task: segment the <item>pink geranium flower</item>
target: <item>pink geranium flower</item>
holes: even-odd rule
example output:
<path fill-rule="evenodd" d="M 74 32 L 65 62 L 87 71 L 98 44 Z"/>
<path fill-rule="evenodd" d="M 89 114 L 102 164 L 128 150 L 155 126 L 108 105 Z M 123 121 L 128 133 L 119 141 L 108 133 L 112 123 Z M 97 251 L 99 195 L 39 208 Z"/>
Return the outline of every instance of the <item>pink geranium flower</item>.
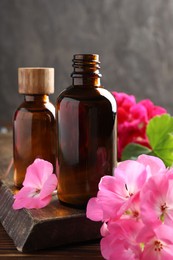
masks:
<path fill-rule="evenodd" d="M 138 201 L 139 193 L 148 179 L 153 175 L 155 175 L 160 170 L 166 170 L 164 163 L 159 158 L 152 156 L 146 155 L 142 155 L 138 157 L 137 161 L 129 160 L 120 163 L 117 167 L 114 172 L 114 176 L 103 176 L 99 184 L 99 190 L 96 198 L 91 198 L 88 203 L 87 208 L 87 217 L 95 221 L 100 221 L 98 220 L 107 221 L 112 218 L 115 219 L 120 218 L 124 214 L 129 213 L 130 216 L 133 216 L 133 212 L 136 212 L 131 208 L 134 207 L 134 201 L 136 206 L 138 205 Z"/>
<path fill-rule="evenodd" d="M 155 106 L 151 100 L 147 99 L 145 100 L 143 100 L 138 103 L 139 105 L 143 105 L 143 108 L 144 106 L 147 112 L 147 116 L 149 120 L 154 117 L 154 116 L 159 115 L 166 113 L 166 109 L 162 107 L 158 106 Z"/>
<path fill-rule="evenodd" d="M 115 176 L 103 176 L 99 184 L 99 190 L 96 198 L 92 198 L 89 202 L 87 206 L 87 217 L 93 220 L 99 221 L 97 220 L 107 221 L 111 218 L 118 218 L 129 208 L 131 203 L 134 198 L 142 188 L 145 181 L 147 177 L 147 173 L 145 167 L 141 164 L 135 161 L 130 160 L 120 163 L 115 170 Z M 93 207 L 97 210 L 92 211 Z M 124 170 L 127 173 L 124 176 Z"/>
<path fill-rule="evenodd" d="M 166 170 L 156 176 L 152 176 L 144 186 L 141 192 L 141 213 L 144 223 L 155 226 L 160 225 L 164 222 L 166 224 L 170 224 L 170 226 L 173 222 L 173 173 L 169 174 L 167 170 Z"/>
<path fill-rule="evenodd" d="M 95 221 L 107 221 L 112 218 L 115 219 L 120 218 L 124 214 L 126 214 L 128 210 L 131 216 L 132 216 L 134 200 L 137 206 L 137 198 L 135 198 L 141 190 L 146 182 L 151 176 L 156 174 L 160 170 L 165 170 L 165 166 L 163 162 L 159 158 L 152 156 L 144 155 L 139 156 L 137 161 L 129 160 L 120 163 L 117 167 L 114 172 L 114 176 L 103 176 L 99 184 L 99 190 L 96 198 L 90 199 L 87 206 L 87 217 Z"/>
<path fill-rule="evenodd" d="M 53 174 L 53 167 L 51 163 L 47 161 L 40 159 L 36 159 L 27 169 L 25 179 L 23 183 L 23 188 L 14 196 L 15 200 L 13 204 L 13 209 L 17 209 L 26 208 L 30 209 L 33 208 L 42 208 L 49 204 L 50 200 L 51 200 L 53 191 L 56 189 L 57 185 L 57 178 L 55 174 Z"/>
<path fill-rule="evenodd" d="M 148 260 L 162 260 L 173 259 L 173 254 L 171 251 L 173 247 L 173 168 L 167 169 L 162 161 L 157 157 L 146 155 L 140 155 L 136 161 L 129 160 L 119 163 L 114 173 L 114 176 L 106 176 L 102 177 L 99 186 L 99 190 L 96 197 L 89 200 L 86 213 L 88 218 L 95 221 L 102 221 L 101 234 L 103 237 L 101 241 L 101 251 L 104 258 L 110 260 L 114 260 L 118 259 L 125 260 L 130 259 L 137 260 L 141 259 Z M 166 233 L 169 226 L 170 228 L 167 240 Z"/>
<path fill-rule="evenodd" d="M 110 260 L 114 260 L 118 259 L 125 260 L 135 260 L 140 259 L 141 254 L 142 254 L 141 250 L 140 245 L 136 240 L 136 239 L 138 235 L 138 231 L 142 229 L 143 227 L 143 223 L 139 221 L 136 221 L 131 219 L 129 220 L 121 220 L 114 222 L 109 222 L 108 224 L 108 228 L 109 232 L 106 236 L 102 238 L 101 243 L 101 251 L 104 258 Z"/>
<path fill-rule="evenodd" d="M 173 226 L 161 225 L 156 228 L 152 229 L 152 227 L 150 226 L 145 226 L 140 232 L 137 238 L 137 241 L 142 243 L 145 245 L 142 253 L 141 260 L 172 260 L 173 258 Z"/>
<path fill-rule="evenodd" d="M 104 176 L 101 180 L 99 184 L 99 190 L 96 198 L 92 198 L 88 203 L 87 208 L 87 217 L 93 220 L 97 221 L 101 220 L 103 221 L 107 221 L 111 218 L 120 218 L 128 209 L 130 207 L 135 196 L 138 196 L 139 191 L 141 190 L 145 182 L 148 177 L 148 172 L 147 174 L 146 166 L 141 163 L 132 160 L 128 160 L 120 163 L 115 170 L 114 176 Z M 154 165 L 154 159 L 152 156 L 153 160 Z"/>
<path fill-rule="evenodd" d="M 163 114 L 167 112 L 164 108 L 157 106 L 154 105 L 149 99 L 143 100 L 137 103 L 135 98 L 133 95 L 129 95 L 124 93 L 112 92 L 117 102 L 118 106 L 118 159 L 120 162 L 121 158 L 122 152 L 126 145 L 130 143 L 137 143 L 145 146 L 150 148 L 149 142 L 147 137 L 146 134 L 146 128 L 148 123 L 150 119 L 157 115 L 159 115 Z"/>

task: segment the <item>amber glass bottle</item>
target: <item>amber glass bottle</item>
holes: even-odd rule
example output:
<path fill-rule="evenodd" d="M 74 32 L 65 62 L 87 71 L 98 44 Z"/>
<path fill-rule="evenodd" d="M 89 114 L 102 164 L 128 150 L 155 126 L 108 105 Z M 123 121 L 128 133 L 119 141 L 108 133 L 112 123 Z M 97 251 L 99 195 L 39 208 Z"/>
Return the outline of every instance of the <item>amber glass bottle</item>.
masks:
<path fill-rule="evenodd" d="M 59 180 L 58 191 L 59 200 L 64 203 L 78 207 L 85 207 L 89 198 L 96 195 L 100 178 L 105 175 L 111 175 L 116 162 L 116 151 L 117 147 L 116 142 L 116 103 L 111 93 L 110 93 L 101 86 L 100 81 L 101 75 L 99 72 L 100 64 L 98 55 L 94 54 L 79 54 L 74 55 L 73 64 L 74 70 L 72 74 L 72 85 L 60 94 L 57 100 L 56 112 L 57 116 L 58 151 L 58 161 L 59 165 L 58 176 Z"/>
<path fill-rule="evenodd" d="M 19 188 L 21 187 L 26 173 L 26 169 L 36 158 L 40 158 L 48 161 L 52 163 L 55 171 L 56 153 L 56 131 L 55 112 L 55 108 L 49 101 L 49 94 L 54 92 L 54 68 L 19 68 L 18 72 L 19 88 L 19 93 L 24 94 L 24 101 L 19 107 L 16 111 L 14 115 L 13 132 L 13 144 L 14 166 L 14 184 Z"/>

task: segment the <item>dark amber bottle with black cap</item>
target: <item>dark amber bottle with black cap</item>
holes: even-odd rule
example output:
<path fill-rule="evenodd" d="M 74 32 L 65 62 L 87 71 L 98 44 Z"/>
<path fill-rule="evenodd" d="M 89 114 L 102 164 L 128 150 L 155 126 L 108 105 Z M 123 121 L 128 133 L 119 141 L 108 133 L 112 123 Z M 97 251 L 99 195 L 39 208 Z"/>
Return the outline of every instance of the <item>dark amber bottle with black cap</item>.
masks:
<path fill-rule="evenodd" d="M 55 107 L 50 103 L 49 98 L 49 94 L 54 93 L 54 68 L 18 68 L 18 77 L 19 93 L 24 95 L 24 102 L 19 106 L 14 115 L 13 130 L 13 140 L 14 174 L 14 185 L 20 188 L 24 179 L 27 167 L 37 158 L 40 158 L 48 161 L 52 163 L 55 171 L 56 157 L 56 130 L 55 111 Z"/>
<path fill-rule="evenodd" d="M 59 162 L 58 177 L 59 182 L 58 189 L 58 196 L 60 201 L 76 207 L 85 207 L 88 201 L 92 196 L 96 196 L 98 189 L 98 184 L 102 176 L 107 175 L 111 175 L 116 164 L 116 152 L 117 148 L 116 139 L 116 102 L 111 93 L 104 89 L 100 82 L 101 75 L 99 71 L 100 67 L 99 56 L 96 54 L 75 54 L 73 60 L 74 71 L 71 75 L 72 79 L 72 85 L 62 92 L 57 99 L 56 112 L 57 116 L 58 152 L 58 164 Z"/>

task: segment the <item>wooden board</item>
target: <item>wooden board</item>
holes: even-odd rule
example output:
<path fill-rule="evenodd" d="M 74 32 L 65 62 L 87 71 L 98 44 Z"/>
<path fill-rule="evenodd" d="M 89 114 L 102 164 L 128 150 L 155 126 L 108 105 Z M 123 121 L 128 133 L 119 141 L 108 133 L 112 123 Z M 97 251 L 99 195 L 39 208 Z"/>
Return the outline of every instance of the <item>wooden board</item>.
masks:
<path fill-rule="evenodd" d="M 28 252 L 41 249 L 80 242 L 94 240 L 100 237 L 100 231 L 101 223 L 93 222 L 86 218 L 85 210 L 70 208 L 60 204 L 56 195 L 54 195 L 51 203 L 47 207 L 40 209 L 26 210 L 28 209 L 14 210 L 12 208 L 13 200 L 13 196 L 15 192 L 15 188 L 13 187 L 12 178 L 13 172 L 11 172 L 4 180 L 3 177 L 12 157 L 12 152 L 11 135 L 0 135 L 0 165 L 1 163 L 0 172 L 1 177 L 0 188 L 0 220 L 8 235 L 12 238 L 17 249 L 22 252 Z"/>

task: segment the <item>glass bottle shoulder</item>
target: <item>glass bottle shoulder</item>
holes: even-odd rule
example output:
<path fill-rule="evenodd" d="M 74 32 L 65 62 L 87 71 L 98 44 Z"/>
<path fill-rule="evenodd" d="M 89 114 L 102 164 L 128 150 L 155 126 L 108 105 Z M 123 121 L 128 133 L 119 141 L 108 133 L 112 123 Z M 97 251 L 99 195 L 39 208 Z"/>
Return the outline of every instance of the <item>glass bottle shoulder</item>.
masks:
<path fill-rule="evenodd" d="M 88 101 L 94 102 L 92 101 L 110 103 L 112 107 L 112 111 L 115 112 L 117 111 L 117 105 L 115 99 L 111 93 L 109 91 L 102 87 L 96 87 L 90 86 L 92 87 L 78 86 L 71 86 L 61 92 L 57 99 L 57 103 L 61 103 L 61 101 L 66 99 L 75 101 L 76 100 L 77 102 L 82 101 L 80 102 L 85 101 L 90 102 Z"/>
<path fill-rule="evenodd" d="M 14 117 L 15 119 L 19 114 L 23 113 L 21 114 L 40 114 L 40 116 L 45 117 L 47 116 L 53 118 L 51 119 L 55 119 L 55 109 L 54 105 L 50 102 L 44 102 L 40 103 L 34 102 L 28 102 L 24 101 L 17 109 L 15 112 Z"/>
<path fill-rule="evenodd" d="M 44 111 L 48 110 L 52 112 L 55 109 L 53 104 L 50 102 L 28 102 L 24 101 L 18 108 L 17 110 L 21 110 L 25 111 L 24 110 L 29 112 L 40 111 Z"/>

